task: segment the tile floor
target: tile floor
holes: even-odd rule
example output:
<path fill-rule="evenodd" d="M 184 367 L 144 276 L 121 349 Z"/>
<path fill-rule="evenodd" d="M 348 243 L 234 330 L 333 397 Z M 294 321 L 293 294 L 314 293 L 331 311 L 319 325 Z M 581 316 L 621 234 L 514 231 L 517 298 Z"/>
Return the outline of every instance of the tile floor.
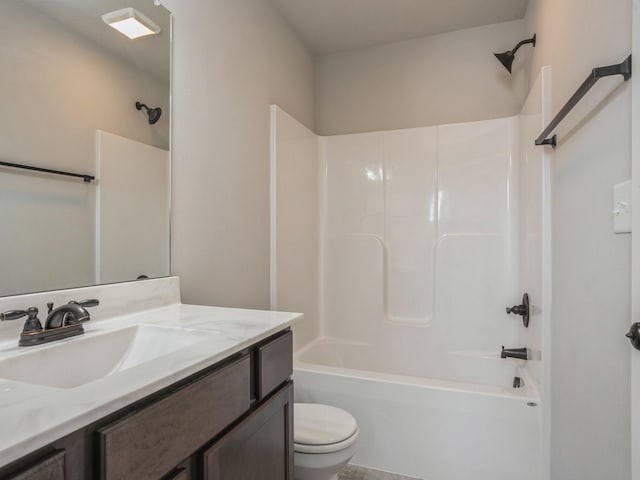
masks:
<path fill-rule="evenodd" d="M 413 478 L 384 472 L 353 465 L 347 465 L 339 474 L 339 480 L 421 480 Z"/>

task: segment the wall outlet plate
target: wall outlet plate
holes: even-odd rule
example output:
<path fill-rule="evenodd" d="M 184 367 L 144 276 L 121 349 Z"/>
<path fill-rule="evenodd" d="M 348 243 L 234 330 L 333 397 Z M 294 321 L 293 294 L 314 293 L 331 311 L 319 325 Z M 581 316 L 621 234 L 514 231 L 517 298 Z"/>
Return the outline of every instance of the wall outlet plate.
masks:
<path fill-rule="evenodd" d="M 614 233 L 631 233 L 631 201 L 632 195 L 631 180 L 630 180 L 614 185 L 613 192 L 613 208 L 612 212 L 613 220 L 613 229 Z"/>

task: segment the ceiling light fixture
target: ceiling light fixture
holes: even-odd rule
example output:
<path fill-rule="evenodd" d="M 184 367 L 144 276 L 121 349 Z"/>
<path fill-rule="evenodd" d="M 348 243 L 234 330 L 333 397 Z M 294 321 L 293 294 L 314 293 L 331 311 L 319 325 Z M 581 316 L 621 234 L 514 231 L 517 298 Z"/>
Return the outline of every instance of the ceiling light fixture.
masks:
<path fill-rule="evenodd" d="M 135 39 L 140 37 L 157 34 L 161 31 L 160 27 L 150 19 L 132 7 L 114 11 L 101 16 L 105 23 L 131 39 Z"/>

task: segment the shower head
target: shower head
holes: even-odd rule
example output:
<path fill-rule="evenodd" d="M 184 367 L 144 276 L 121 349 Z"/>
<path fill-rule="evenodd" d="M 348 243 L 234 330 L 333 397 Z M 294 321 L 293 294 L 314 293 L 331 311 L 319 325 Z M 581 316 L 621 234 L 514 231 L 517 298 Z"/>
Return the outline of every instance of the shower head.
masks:
<path fill-rule="evenodd" d="M 512 71 L 512 64 L 515 57 L 513 53 L 510 51 L 506 51 L 508 52 L 500 53 L 496 53 L 494 54 L 495 56 L 502 64 L 507 70 L 510 74 Z"/>
<path fill-rule="evenodd" d="M 536 34 L 532 38 L 524 40 L 518 43 L 512 50 L 501 53 L 495 53 L 494 55 L 501 63 L 506 69 L 510 74 L 512 71 L 512 66 L 515 56 L 516 51 L 523 45 L 531 43 L 535 48 L 536 40 Z"/>
<path fill-rule="evenodd" d="M 149 124 L 153 125 L 153 124 L 157 123 L 161 116 L 162 111 L 160 107 L 154 108 L 150 108 L 138 101 L 137 101 L 135 105 L 137 110 L 141 110 L 144 108 L 147 114 L 148 118 Z"/>

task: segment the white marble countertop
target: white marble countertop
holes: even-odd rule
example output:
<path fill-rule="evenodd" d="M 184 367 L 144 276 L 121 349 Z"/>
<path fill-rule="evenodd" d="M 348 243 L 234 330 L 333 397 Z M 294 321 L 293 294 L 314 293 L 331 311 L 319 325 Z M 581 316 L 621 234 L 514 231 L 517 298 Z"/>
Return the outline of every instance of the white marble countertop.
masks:
<path fill-rule="evenodd" d="M 81 341 L 85 336 L 98 335 L 102 332 L 137 325 L 149 325 L 184 328 L 207 332 L 201 341 L 147 362 L 74 388 L 54 388 L 0 379 L 0 467 L 5 465 L 132 403 L 222 360 L 227 357 L 287 327 L 300 318 L 302 314 L 176 304 L 85 324 L 85 335 L 37 347 L 17 347 L 17 338 L 0 342 L 0 360 L 26 354 L 40 348 L 60 347 L 65 342 Z M 77 357 L 79 363 L 87 360 Z"/>

